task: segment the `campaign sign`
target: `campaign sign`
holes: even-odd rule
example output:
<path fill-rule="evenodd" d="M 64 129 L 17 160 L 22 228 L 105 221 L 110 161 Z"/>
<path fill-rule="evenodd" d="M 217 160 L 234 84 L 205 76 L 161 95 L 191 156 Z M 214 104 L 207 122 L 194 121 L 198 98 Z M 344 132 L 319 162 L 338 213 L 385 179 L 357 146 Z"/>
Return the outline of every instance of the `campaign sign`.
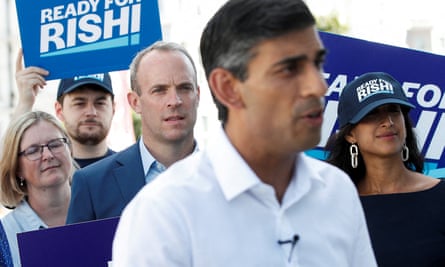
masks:
<path fill-rule="evenodd" d="M 157 0 L 48 0 L 42 1 L 16 0 L 17 11 L 24 57 L 25 66 L 38 66 L 49 70 L 50 74 L 48 80 L 109 71 L 128 69 L 130 62 L 137 52 L 143 48 L 162 38 L 158 6 Z"/>
<path fill-rule="evenodd" d="M 337 118 L 338 97 L 345 85 L 361 74 L 377 71 L 387 72 L 400 82 L 408 99 L 416 108 L 412 109 L 410 113 L 417 136 L 420 149 L 426 160 L 425 173 L 434 177 L 445 177 L 445 112 L 445 57 L 429 53 L 356 39 L 330 33 L 320 32 L 321 38 L 328 52 L 324 68 L 324 75 L 329 87 L 326 97 L 322 138 L 316 149 L 307 152 L 308 154 L 321 159 L 326 158 L 323 149 L 330 135 L 338 129 Z"/>
<path fill-rule="evenodd" d="M 107 219 L 92 221 L 45 229 L 21 233 L 17 235 L 19 249 L 22 267 L 33 267 L 37 266 L 54 267 L 75 267 L 84 266 L 107 267 L 112 258 L 112 244 L 119 219 L 120 218 L 116 217 Z"/>

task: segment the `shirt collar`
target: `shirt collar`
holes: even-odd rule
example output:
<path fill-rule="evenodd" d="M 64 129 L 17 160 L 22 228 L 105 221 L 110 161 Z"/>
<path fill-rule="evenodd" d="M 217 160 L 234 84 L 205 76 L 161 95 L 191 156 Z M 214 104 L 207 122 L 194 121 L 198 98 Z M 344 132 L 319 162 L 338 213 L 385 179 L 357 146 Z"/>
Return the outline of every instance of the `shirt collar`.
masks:
<path fill-rule="evenodd" d="M 256 175 L 233 146 L 221 126 L 213 133 L 209 139 L 209 142 L 207 146 L 208 156 L 214 168 L 216 178 L 227 200 L 231 200 L 235 197 L 262 182 L 259 179 Z"/>
<path fill-rule="evenodd" d="M 139 145 L 142 162 L 143 166 L 144 174 L 145 176 L 149 170 L 150 166 L 155 162 L 155 159 L 148 150 L 145 146 L 143 140 L 142 135 L 139 140 Z"/>
<path fill-rule="evenodd" d="M 246 191 L 258 185 L 263 183 L 241 156 L 232 144 L 228 138 L 222 127 L 218 127 L 210 137 L 207 149 L 209 150 L 208 156 L 214 168 L 216 177 L 227 200 L 231 200 Z M 308 157 L 302 153 L 298 153 L 296 161 L 295 172 L 284 196 L 283 203 L 287 199 L 293 202 L 301 198 L 304 194 L 308 192 L 314 181 L 318 181 L 324 184 L 324 180 L 316 170 L 309 167 Z"/>
<path fill-rule="evenodd" d="M 37 230 L 38 229 L 45 228 L 49 228 L 48 227 L 35 212 L 31 207 L 26 200 L 23 200 L 16 208 L 15 210 L 16 214 L 21 221 L 22 225 L 26 225 L 26 227 L 25 231 Z"/>
<path fill-rule="evenodd" d="M 286 191 L 282 201 L 283 206 L 289 206 L 298 201 L 304 196 L 310 192 L 313 187 L 325 185 L 325 181 L 320 174 L 316 162 L 311 161 L 318 161 L 318 160 L 311 158 L 303 153 L 298 153 L 295 164 L 295 171 Z"/>
<path fill-rule="evenodd" d="M 143 137 L 141 136 L 139 139 L 139 143 L 140 153 L 142 161 L 144 173 L 144 175 L 147 175 L 148 172 L 153 163 L 157 160 L 154 158 L 146 147 L 143 141 Z M 198 143 L 197 143 L 195 139 L 195 144 L 193 153 L 199 151 Z"/>

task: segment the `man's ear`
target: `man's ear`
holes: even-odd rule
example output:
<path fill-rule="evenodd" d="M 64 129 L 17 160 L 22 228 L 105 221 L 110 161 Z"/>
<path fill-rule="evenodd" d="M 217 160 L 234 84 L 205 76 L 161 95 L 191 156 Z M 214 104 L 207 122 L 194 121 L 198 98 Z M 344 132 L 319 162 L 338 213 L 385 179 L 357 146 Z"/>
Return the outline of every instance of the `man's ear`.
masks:
<path fill-rule="evenodd" d="M 116 103 L 113 99 L 112 104 L 112 112 L 113 116 L 114 116 L 116 108 Z"/>
<path fill-rule="evenodd" d="M 131 91 L 127 93 L 127 100 L 130 106 L 133 110 L 135 113 L 140 114 L 141 112 L 140 103 L 138 94 L 134 91 Z"/>
<path fill-rule="evenodd" d="M 57 101 L 55 103 L 55 113 L 57 117 L 60 121 L 65 122 L 63 114 L 63 108 L 62 104 Z"/>
<path fill-rule="evenodd" d="M 235 109 L 244 107 L 242 96 L 239 91 L 241 86 L 241 82 L 228 71 L 222 68 L 216 68 L 210 73 L 209 78 L 209 84 L 212 91 L 215 97 L 225 106 L 230 109 Z"/>

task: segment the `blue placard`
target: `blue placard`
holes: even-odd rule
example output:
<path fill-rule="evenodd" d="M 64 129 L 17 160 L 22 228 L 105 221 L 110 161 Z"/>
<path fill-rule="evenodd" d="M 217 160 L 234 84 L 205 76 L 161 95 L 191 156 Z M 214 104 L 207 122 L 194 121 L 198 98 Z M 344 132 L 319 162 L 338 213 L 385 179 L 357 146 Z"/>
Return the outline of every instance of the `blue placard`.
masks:
<path fill-rule="evenodd" d="M 50 71 L 49 80 L 87 74 L 127 69 L 134 55 L 141 49 L 162 38 L 158 6 L 157 0 L 47 0 L 43 1 L 21 0 L 16 0 L 16 5 L 20 29 L 21 40 L 24 53 L 25 66 L 37 66 L 42 67 Z"/>
<path fill-rule="evenodd" d="M 345 85 L 356 77 L 366 72 L 377 71 L 387 72 L 396 78 L 401 84 L 410 102 L 417 107 L 410 112 L 418 139 L 420 148 L 426 160 L 425 172 L 434 177 L 445 177 L 445 116 L 444 112 L 445 106 L 445 56 L 433 54 L 410 49 L 381 44 L 329 33 L 321 32 L 321 38 L 328 52 L 324 69 L 326 80 L 329 86 L 326 96 L 326 102 L 322 135 L 322 139 L 317 148 L 306 153 L 321 159 L 325 158 L 325 154 L 322 149 L 325 145 L 329 136 L 338 129 L 336 118 L 339 94 Z"/>
<path fill-rule="evenodd" d="M 17 235 L 18 244 L 20 253 L 21 263 L 23 267 L 33 267 L 37 266 L 54 267 L 73 267 L 86 266 L 107 267 L 112 258 L 112 244 L 117 226 L 119 221 L 118 217 L 92 221 L 45 229 L 21 233 Z"/>

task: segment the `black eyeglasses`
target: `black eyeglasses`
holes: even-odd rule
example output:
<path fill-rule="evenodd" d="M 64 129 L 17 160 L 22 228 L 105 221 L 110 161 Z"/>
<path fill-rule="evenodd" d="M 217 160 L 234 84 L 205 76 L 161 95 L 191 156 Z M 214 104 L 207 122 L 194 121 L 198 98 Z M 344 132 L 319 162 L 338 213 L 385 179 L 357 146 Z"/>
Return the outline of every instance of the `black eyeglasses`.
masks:
<path fill-rule="evenodd" d="M 66 138 L 59 138 L 51 140 L 46 144 L 38 145 L 32 145 L 27 148 L 24 150 L 18 153 L 18 156 L 24 156 L 28 159 L 32 161 L 35 161 L 40 159 L 42 155 L 44 146 L 45 147 L 47 147 L 51 153 L 55 154 L 63 152 L 68 141 Z"/>

